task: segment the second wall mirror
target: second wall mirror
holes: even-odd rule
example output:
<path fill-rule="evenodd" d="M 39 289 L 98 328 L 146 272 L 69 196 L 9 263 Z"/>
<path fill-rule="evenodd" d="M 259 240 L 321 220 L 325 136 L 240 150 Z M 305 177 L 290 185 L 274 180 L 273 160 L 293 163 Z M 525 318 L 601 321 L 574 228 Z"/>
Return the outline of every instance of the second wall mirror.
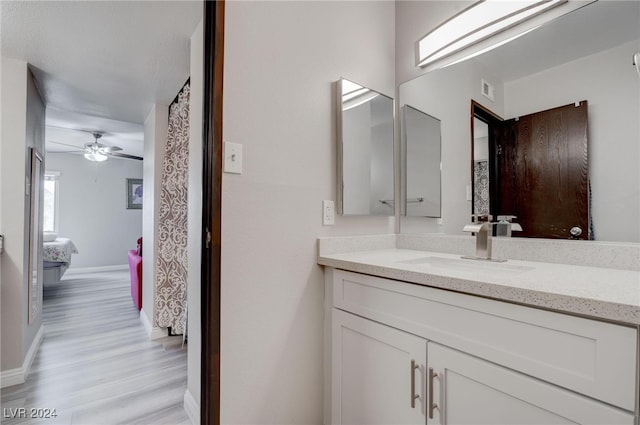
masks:
<path fill-rule="evenodd" d="M 403 196 L 401 214 L 406 216 L 429 217 L 441 218 L 441 121 L 434 117 L 408 105 L 403 105 L 401 109 L 402 145 L 402 162 L 401 171 Z"/>
<path fill-rule="evenodd" d="M 395 212 L 394 188 L 394 102 L 392 98 L 349 80 L 343 78 L 337 82 L 337 93 L 338 183 L 337 210 L 340 215 L 374 215 L 393 216 Z"/>

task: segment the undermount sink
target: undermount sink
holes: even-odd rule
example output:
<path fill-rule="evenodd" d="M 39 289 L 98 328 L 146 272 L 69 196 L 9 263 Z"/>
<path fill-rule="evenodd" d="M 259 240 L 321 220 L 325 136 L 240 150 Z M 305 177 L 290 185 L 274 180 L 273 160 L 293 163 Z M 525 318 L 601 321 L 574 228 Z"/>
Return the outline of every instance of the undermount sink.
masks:
<path fill-rule="evenodd" d="M 533 267 L 509 264 L 502 262 L 494 262 L 490 261 L 458 258 L 452 258 L 433 256 L 428 256 L 409 260 L 397 261 L 399 263 L 422 266 L 435 269 L 456 271 L 489 272 L 513 274 L 526 272 L 534 269 Z"/>

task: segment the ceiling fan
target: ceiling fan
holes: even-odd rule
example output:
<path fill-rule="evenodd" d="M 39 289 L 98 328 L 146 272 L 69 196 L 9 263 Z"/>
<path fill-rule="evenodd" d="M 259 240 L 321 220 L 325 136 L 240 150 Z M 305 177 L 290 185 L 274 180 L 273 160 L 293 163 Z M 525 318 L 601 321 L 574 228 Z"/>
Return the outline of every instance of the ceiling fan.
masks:
<path fill-rule="evenodd" d="M 115 152 L 122 150 L 122 148 L 115 146 L 109 146 L 99 143 L 98 140 L 102 137 L 102 133 L 94 132 L 93 135 L 95 139 L 94 142 L 85 144 L 84 149 L 84 157 L 89 160 L 95 162 L 102 162 L 107 160 L 109 155 Z"/>
<path fill-rule="evenodd" d="M 122 148 L 117 146 L 110 146 L 100 143 L 99 140 L 103 135 L 103 133 L 98 131 L 91 131 L 94 138 L 93 142 L 86 143 L 83 148 L 59 142 L 49 141 L 52 143 L 72 147 L 78 150 L 72 151 L 69 153 L 82 153 L 87 160 L 94 162 L 102 162 L 108 160 L 109 156 L 128 159 L 143 160 L 143 158 L 138 156 L 122 153 Z"/>

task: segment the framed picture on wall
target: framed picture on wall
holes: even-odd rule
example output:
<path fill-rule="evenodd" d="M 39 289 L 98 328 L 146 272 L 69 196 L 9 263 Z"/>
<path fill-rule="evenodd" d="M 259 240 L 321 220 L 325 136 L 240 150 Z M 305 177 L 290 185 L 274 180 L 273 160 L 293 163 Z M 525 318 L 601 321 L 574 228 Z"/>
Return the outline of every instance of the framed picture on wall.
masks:
<path fill-rule="evenodd" d="M 126 183 L 127 191 L 126 189 L 127 197 L 127 209 L 142 209 L 143 201 L 143 179 L 126 178 Z"/>

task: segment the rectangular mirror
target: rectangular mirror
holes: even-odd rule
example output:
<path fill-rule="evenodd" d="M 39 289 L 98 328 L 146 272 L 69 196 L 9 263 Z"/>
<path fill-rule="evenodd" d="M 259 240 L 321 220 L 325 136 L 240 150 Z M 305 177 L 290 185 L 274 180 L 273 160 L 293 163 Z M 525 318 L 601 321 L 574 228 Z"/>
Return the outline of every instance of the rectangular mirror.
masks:
<path fill-rule="evenodd" d="M 638 94 L 640 79 L 633 62 L 634 54 L 640 52 L 640 1 L 597 1 L 561 17 L 492 50 L 444 68 L 428 72 L 399 86 L 400 104 L 409 104 L 441 120 L 442 142 L 442 218 L 440 222 L 434 219 L 400 216 L 400 228 L 402 233 L 432 233 L 463 234 L 462 229 L 471 219 L 471 214 L 511 214 L 519 217 L 514 221 L 537 220 L 537 215 L 526 213 L 520 204 L 508 208 L 498 208 L 501 200 L 492 198 L 492 194 L 507 193 L 534 211 L 546 210 L 548 204 L 557 204 L 579 197 L 582 206 L 587 205 L 588 221 L 576 214 L 575 224 L 561 224 L 559 216 L 553 214 L 551 220 L 562 232 L 553 234 L 546 232 L 527 233 L 534 225 L 513 236 L 572 238 L 572 227 L 580 227 L 583 236 L 600 241 L 640 242 L 639 159 L 640 153 L 640 98 Z M 523 126 L 527 116 L 567 105 L 580 105 L 585 99 L 588 103 L 587 125 L 588 139 L 579 171 L 584 172 L 586 179 L 580 190 L 560 193 L 561 186 L 531 179 L 506 187 L 491 174 L 488 161 L 497 155 L 487 143 L 493 132 L 481 132 L 482 125 L 476 121 L 477 134 L 472 134 L 470 120 L 477 118 L 469 108 L 473 101 L 505 120 L 520 119 Z M 575 166 L 564 160 L 554 160 L 549 155 L 540 161 L 528 155 L 522 156 L 533 166 L 540 162 L 545 166 L 555 165 L 559 174 Z M 548 154 L 564 150 L 562 143 L 548 144 Z M 556 135 L 558 126 L 549 124 L 543 134 Z M 542 194 L 555 196 L 540 202 L 537 196 Z M 537 197 L 524 199 L 527 193 L 534 193 Z M 532 185 L 532 192 L 524 189 L 526 184 Z M 525 131 L 535 131 L 532 124 Z"/>
<path fill-rule="evenodd" d="M 337 212 L 342 215 L 376 215 L 393 216 L 395 212 L 394 193 L 394 102 L 392 98 L 346 79 L 341 79 L 337 84 L 338 180 Z"/>
<path fill-rule="evenodd" d="M 403 185 L 402 215 L 425 217 L 441 217 L 441 124 L 440 120 L 408 105 L 403 105 L 401 110 L 402 148 L 403 171 L 402 175 Z"/>

